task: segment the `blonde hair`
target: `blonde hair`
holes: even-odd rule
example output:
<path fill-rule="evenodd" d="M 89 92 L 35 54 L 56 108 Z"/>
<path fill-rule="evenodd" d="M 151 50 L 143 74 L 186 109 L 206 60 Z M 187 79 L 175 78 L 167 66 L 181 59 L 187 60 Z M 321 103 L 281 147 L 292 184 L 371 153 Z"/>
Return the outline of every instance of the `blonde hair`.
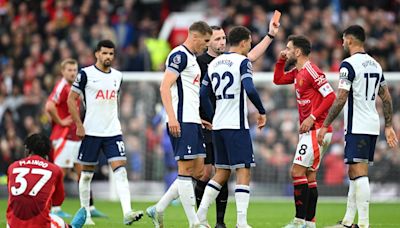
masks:
<path fill-rule="evenodd" d="M 64 70 L 66 66 L 67 65 L 69 64 L 74 65 L 78 65 L 78 62 L 74 59 L 70 58 L 66 58 L 68 59 L 63 60 L 60 65 L 61 66 L 61 70 Z"/>

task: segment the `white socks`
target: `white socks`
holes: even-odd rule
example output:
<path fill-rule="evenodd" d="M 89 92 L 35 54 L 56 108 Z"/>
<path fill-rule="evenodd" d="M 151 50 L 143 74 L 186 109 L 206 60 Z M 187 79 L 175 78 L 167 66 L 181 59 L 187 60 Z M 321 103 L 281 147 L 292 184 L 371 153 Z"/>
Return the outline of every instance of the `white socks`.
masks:
<path fill-rule="evenodd" d="M 210 180 L 207 185 L 204 191 L 203 197 L 201 201 L 201 203 L 198 209 L 197 215 L 201 223 L 206 223 L 207 221 L 207 215 L 209 206 L 213 203 L 219 194 L 220 193 L 221 185 L 214 181 L 215 180 Z"/>
<path fill-rule="evenodd" d="M 369 208 L 370 194 L 369 179 L 367 176 L 363 176 L 350 181 L 348 196 L 347 206 L 346 213 L 343 219 L 342 224 L 347 226 L 351 226 L 354 220 L 357 210 L 358 212 L 358 225 L 361 227 L 369 227 Z"/>
<path fill-rule="evenodd" d="M 122 166 L 117 168 L 114 171 L 115 182 L 117 191 L 121 204 L 123 212 L 123 215 L 126 215 L 127 213 L 132 211 L 131 204 L 131 199 L 127 174 L 125 167 Z"/>
<path fill-rule="evenodd" d="M 179 197 L 178 188 L 177 178 L 171 185 L 167 191 L 161 198 L 156 205 L 156 211 L 159 213 L 163 213 L 170 203 L 172 201 Z"/>
<path fill-rule="evenodd" d="M 240 226 L 246 226 L 247 224 L 247 211 L 249 203 L 250 193 L 250 189 L 248 185 L 236 185 L 235 190 L 235 196 L 237 211 L 237 225 Z"/>
<path fill-rule="evenodd" d="M 196 213 L 195 208 L 196 203 L 194 189 L 193 185 L 192 178 L 191 176 L 186 176 L 178 175 L 178 177 L 176 181 L 178 186 L 178 191 L 181 201 L 183 207 L 187 217 L 189 221 L 189 226 L 191 226 L 199 224 L 199 220 Z"/>
<path fill-rule="evenodd" d="M 362 176 L 364 177 L 360 177 L 355 180 L 356 192 L 356 202 L 358 213 L 358 226 L 361 228 L 368 228 L 369 226 L 369 209 L 370 193 L 369 178 L 366 176 Z"/>
<path fill-rule="evenodd" d="M 90 203 L 90 187 L 91 181 L 93 177 L 94 173 L 93 171 L 81 171 L 81 175 L 79 181 L 79 194 L 80 198 L 81 206 L 85 208 L 87 216 L 87 217 L 91 217 L 89 205 Z"/>

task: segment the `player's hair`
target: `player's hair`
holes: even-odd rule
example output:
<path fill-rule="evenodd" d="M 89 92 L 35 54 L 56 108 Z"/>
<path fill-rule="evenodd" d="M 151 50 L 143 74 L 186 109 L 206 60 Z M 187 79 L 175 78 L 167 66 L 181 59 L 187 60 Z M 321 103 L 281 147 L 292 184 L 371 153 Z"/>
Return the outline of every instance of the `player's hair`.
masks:
<path fill-rule="evenodd" d="M 307 56 L 310 54 L 311 50 L 311 43 L 309 39 L 302 35 L 290 35 L 288 38 L 288 42 L 291 41 L 292 41 L 293 45 L 301 50 L 302 54 Z"/>
<path fill-rule="evenodd" d="M 343 34 L 344 36 L 348 35 L 352 35 L 353 36 L 358 40 L 361 42 L 364 42 L 366 38 L 365 32 L 363 28 L 359 25 L 352 25 L 350 26 L 344 30 Z"/>
<path fill-rule="evenodd" d="M 115 44 L 110 40 L 103 40 L 99 41 L 99 42 L 96 47 L 95 52 L 100 51 L 102 47 L 115 49 Z"/>
<path fill-rule="evenodd" d="M 209 27 L 213 30 L 220 30 L 223 28 L 221 26 L 213 25 Z"/>
<path fill-rule="evenodd" d="M 73 65 L 78 65 L 78 62 L 74 59 L 70 58 L 66 58 L 68 59 L 63 60 L 60 65 L 62 70 L 65 69 L 66 65 L 70 64 Z"/>
<path fill-rule="evenodd" d="M 247 28 L 243 26 L 234 26 L 230 31 L 228 35 L 228 41 L 231 46 L 238 46 L 241 41 L 250 39 L 251 31 Z"/>
<path fill-rule="evenodd" d="M 209 34 L 212 35 L 212 30 L 210 26 L 206 23 L 203 21 L 196 21 L 198 22 L 194 22 L 189 28 L 189 31 L 192 32 L 198 32 L 203 35 Z"/>
<path fill-rule="evenodd" d="M 27 137 L 24 141 L 25 148 L 29 154 L 33 154 L 41 156 L 41 157 L 46 158 L 49 154 L 51 150 L 51 143 L 48 137 L 45 135 L 41 133 L 36 133 Z"/>

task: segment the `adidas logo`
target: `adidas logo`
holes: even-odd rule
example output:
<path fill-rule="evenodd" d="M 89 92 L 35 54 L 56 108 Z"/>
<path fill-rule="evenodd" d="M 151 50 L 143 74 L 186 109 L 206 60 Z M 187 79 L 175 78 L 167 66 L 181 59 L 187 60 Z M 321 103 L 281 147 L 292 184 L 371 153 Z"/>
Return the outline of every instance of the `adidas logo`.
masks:
<path fill-rule="evenodd" d="M 295 160 L 300 161 L 302 161 L 302 157 L 300 156 L 295 159 Z"/>

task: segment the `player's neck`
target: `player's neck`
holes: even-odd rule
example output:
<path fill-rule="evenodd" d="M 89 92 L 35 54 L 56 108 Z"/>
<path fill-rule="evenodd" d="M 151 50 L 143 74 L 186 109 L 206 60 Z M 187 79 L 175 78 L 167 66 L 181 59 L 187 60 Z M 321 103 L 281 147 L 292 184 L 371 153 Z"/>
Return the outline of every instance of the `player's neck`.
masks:
<path fill-rule="evenodd" d="M 350 55 L 352 55 L 356 53 L 364 53 L 365 51 L 364 47 L 360 46 L 355 46 L 351 48 L 350 51 Z"/>
<path fill-rule="evenodd" d="M 192 42 L 191 42 L 188 40 L 186 40 L 182 45 L 186 47 L 191 53 L 196 54 L 195 51 L 194 47 L 193 46 Z"/>
<path fill-rule="evenodd" d="M 233 52 L 241 55 L 246 55 L 242 52 L 244 51 L 238 46 L 234 46 L 229 48 L 229 52 Z"/>
<path fill-rule="evenodd" d="M 105 67 L 101 64 L 98 62 L 97 61 L 95 65 L 96 67 L 96 68 L 105 73 L 109 73 L 110 71 L 110 67 Z"/>
<path fill-rule="evenodd" d="M 308 57 L 304 57 L 302 56 L 297 59 L 296 68 L 298 70 L 302 69 L 304 65 L 308 60 L 309 62 L 309 58 Z"/>

